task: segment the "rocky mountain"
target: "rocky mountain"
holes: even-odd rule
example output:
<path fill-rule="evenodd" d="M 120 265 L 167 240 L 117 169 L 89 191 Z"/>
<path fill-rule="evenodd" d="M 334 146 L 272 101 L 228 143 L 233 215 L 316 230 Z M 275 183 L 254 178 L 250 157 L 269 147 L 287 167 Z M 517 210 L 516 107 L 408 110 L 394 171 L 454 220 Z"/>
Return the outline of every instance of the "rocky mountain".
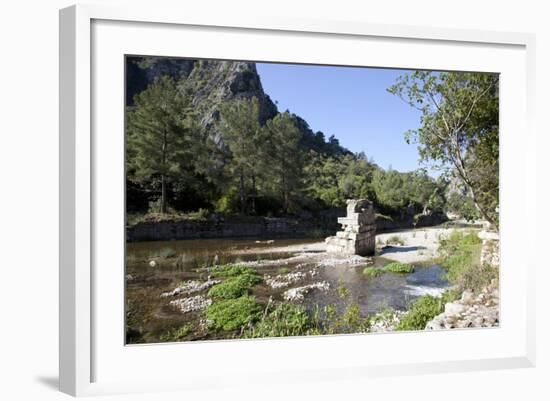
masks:
<path fill-rule="evenodd" d="M 241 62 L 176 58 L 146 57 L 132 57 L 127 60 L 128 85 L 127 90 L 127 104 L 132 105 L 133 96 L 141 91 L 157 77 L 163 75 L 168 75 L 178 82 L 179 88 L 190 96 L 202 126 L 206 128 L 215 139 L 219 139 L 219 106 L 222 102 L 255 97 L 260 101 L 260 122 L 264 123 L 275 116 L 278 112 L 276 106 L 264 91 L 254 62 Z"/>
<path fill-rule="evenodd" d="M 264 123 L 275 116 L 278 112 L 277 107 L 264 90 L 254 62 L 205 60 L 180 58 L 129 56 L 126 61 L 127 84 L 126 93 L 126 104 L 130 106 L 134 103 L 132 98 L 143 90 L 159 76 L 168 75 L 178 82 L 179 88 L 190 96 L 202 126 L 206 129 L 217 143 L 221 137 L 219 126 L 220 121 L 219 106 L 222 102 L 247 98 L 256 97 L 260 104 L 260 123 Z M 306 121 L 294 114 L 296 124 L 302 133 L 302 144 L 305 148 L 332 155 L 351 153 L 339 145 L 338 140 L 332 137 L 325 141 L 325 135 L 321 132 L 313 132 Z"/>

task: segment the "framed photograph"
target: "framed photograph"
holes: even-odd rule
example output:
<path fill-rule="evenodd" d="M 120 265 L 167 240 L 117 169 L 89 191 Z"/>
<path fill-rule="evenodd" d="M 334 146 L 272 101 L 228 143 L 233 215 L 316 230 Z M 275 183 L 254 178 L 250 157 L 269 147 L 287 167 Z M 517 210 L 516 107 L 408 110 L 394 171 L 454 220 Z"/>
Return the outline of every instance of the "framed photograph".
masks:
<path fill-rule="evenodd" d="M 534 256 L 518 253 L 529 246 L 519 227 L 536 216 L 530 202 L 536 186 L 533 176 L 535 136 L 532 127 L 534 72 L 534 37 L 526 34 L 454 30 L 286 18 L 189 15 L 179 11 L 77 5 L 60 11 L 60 390 L 75 395 L 197 389 L 277 381 L 319 380 L 534 366 Z"/>

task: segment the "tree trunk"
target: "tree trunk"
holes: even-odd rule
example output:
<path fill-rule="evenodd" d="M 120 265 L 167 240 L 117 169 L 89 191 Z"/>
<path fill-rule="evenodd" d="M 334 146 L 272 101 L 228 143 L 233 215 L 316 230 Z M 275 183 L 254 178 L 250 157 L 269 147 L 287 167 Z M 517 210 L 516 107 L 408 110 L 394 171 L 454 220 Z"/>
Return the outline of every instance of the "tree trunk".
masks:
<path fill-rule="evenodd" d="M 240 177 L 239 190 L 240 198 L 241 214 L 244 214 L 245 208 L 245 203 L 244 184 L 244 174 L 241 166 L 240 173 Z"/>
<path fill-rule="evenodd" d="M 163 173 L 161 176 L 161 195 L 160 212 L 161 214 L 165 214 L 167 209 L 166 200 L 167 196 L 166 195 L 166 181 L 165 176 Z"/>
<path fill-rule="evenodd" d="M 164 172 L 161 176 L 161 198 L 160 213 L 165 214 L 167 210 L 167 206 L 166 183 L 166 178 Z M 162 166 L 164 170 L 166 166 L 167 152 L 167 131 L 165 128 L 163 131 L 162 155 Z"/>

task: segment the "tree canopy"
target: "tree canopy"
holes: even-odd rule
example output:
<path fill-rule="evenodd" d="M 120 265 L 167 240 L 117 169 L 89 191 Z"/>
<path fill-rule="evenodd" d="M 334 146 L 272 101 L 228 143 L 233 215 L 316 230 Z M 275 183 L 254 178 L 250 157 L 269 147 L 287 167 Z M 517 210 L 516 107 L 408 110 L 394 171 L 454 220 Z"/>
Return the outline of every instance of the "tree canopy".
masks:
<path fill-rule="evenodd" d="M 498 225 L 498 165 L 499 155 L 498 124 L 498 75 L 460 72 L 440 72 L 417 71 L 401 76 L 389 90 L 421 112 L 421 128 L 408 131 L 405 136 L 407 141 L 416 143 L 422 160 L 432 162 L 438 167 L 456 175 L 463 183 L 476 208 L 484 219 L 494 225 Z"/>

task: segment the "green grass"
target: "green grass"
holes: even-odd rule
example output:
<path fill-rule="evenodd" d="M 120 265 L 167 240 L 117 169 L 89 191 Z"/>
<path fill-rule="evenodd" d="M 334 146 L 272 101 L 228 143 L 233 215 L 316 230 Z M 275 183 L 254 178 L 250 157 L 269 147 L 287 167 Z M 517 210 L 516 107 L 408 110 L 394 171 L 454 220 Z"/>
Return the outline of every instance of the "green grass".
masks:
<path fill-rule="evenodd" d="M 385 272 L 389 272 L 401 274 L 406 274 L 414 272 L 415 269 L 414 266 L 406 263 L 393 262 L 381 267 L 365 267 L 362 273 L 368 277 L 376 277 L 380 275 Z"/>
<path fill-rule="evenodd" d="M 436 316 L 443 312 L 445 303 L 443 298 L 434 297 L 429 295 L 425 295 L 417 299 L 411 306 L 408 312 L 401 319 L 396 327 L 396 331 L 421 330 L 425 329 L 427 323 Z"/>
<path fill-rule="evenodd" d="M 208 296 L 215 299 L 232 299 L 240 297 L 249 293 L 251 287 L 261 281 L 261 278 L 256 274 L 245 273 L 237 276 L 232 277 L 221 283 L 215 285 L 208 291 Z"/>
<path fill-rule="evenodd" d="M 215 302 L 208 306 L 206 312 L 206 316 L 212 329 L 229 331 L 236 330 L 259 319 L 261 315 L 262 309 L 261 305 L 256 302 L 255 297 L 251 296 L 242 296 L 235 299 L 231 299 Z"/>
<path fill-rule="evenodd" d="M 181 340 L 188 336 L 192 331 L 192 327 L 187 324 L 183 326 L 175 329 L 173 329 L 164 334 L 160 336 L 160 340 L 164 342 L 177 341 Z"/>
<path fill-rule="evenodd" d="M 312 323 L 308 314 L 303 306 L 289 303 L 280 303 L 264 318 L 244 333 L 244 337 L 249 338 L 292 336 L 308 335 L 312 330 Z"/>
<path fill-rule="evenodd" d="M 238 276 L 244 274 L 257 275 L 257 271 L 250 267 L 237 264 L 228 264 L 226 265 L 214 266 L 210 268 L 210 273 L 215 277 L 222 278 L 233 277 Z"/>
<path fill-rule="evenodd" d="M 441 297 L 435 297 L 430 295 L 426 295 L 416 299 L 409 308 L 408 312 L 401 319 L 395 330 L 397 331 L 424 330 L 428 322 L 444 311 L 445 304 L 457 300 L 460 296 L 461 292 L 459 292 L 455 289 L 451 289 L 444 292 Z"/>
<path fill-rule="evenodd" d="M 440 239 L 439 256 L 438 263 L 446 269 L 446 279 L 455 286 L 458 291 L 463 291 L 467 289 L 477 292 L 490 283 L 493 278 L 498 278 L 498 270 L 493 267 L 480 264 L 481 241 L 478 237 L 476 231 L 465 231 L 454 230 L 449 237 Z"/>
<path fill-rule="evenodd" d="M 415 270 L 413 265 L 407 263 L 393 262 L 386 265 L 382 268 L 383 271 L 397 273 L 411 273 Z"/>
<path fill-rule="evenodd" d="M 340 297 L 341 298 L 346 298 L 349 294 L 349 290 L 342 281 L 339 281 L 338 284 L 337 290 Z"/>
<path fill-rule="evenodd" d="M 279 273 L 277 274 L 288 274 L 290 271 L 291 270 L 287 267 L 282 267 L 280 268 L 279 268 L 277 272 Z"/>

